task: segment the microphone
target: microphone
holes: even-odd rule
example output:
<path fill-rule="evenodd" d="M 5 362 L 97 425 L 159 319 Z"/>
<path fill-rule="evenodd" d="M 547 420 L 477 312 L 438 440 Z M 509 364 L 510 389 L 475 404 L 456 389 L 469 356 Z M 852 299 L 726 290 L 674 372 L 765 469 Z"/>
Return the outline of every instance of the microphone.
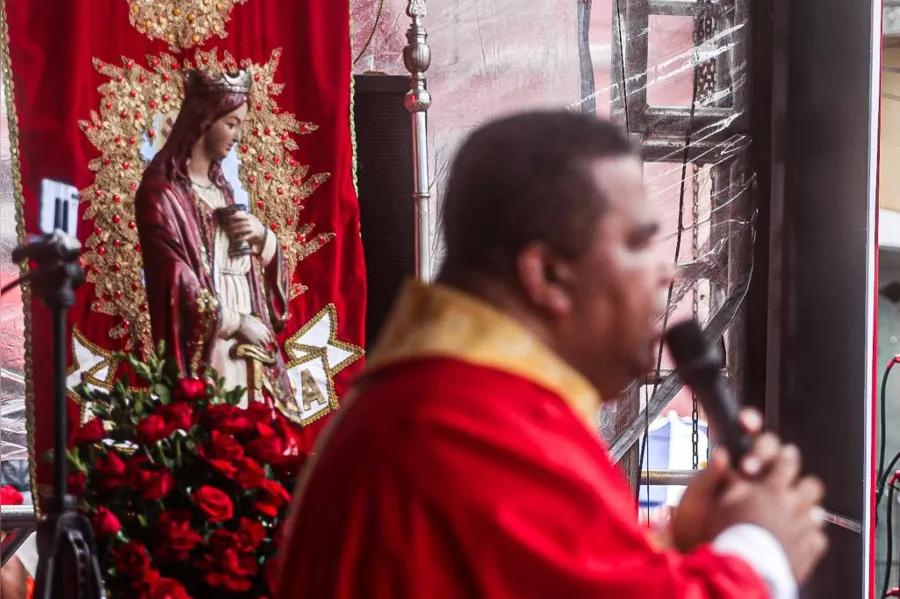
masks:
<path fill-rule="evenodd" d="M 708 342 L 700 325 L 694 320 L 689 320 L 673 326 L 665 333 L 664 338 L 675 364 L 677 374 L 685 384 L 692 389 L 716 431 L 720 443 L 727 449 L 732 464 L 738 464 L 751 447 L 752 439 L 742 427 L 739 419 L 740 407 L 726 379 L 722 374 L 722 361 L 716 348 Z"/>
<path fill-rule="evenodd" d="M 738 464 L 751 448 L 752 439 L 742 427 L 739 419 L 740 407 L 722 372 L 723 365 L 717 349 L 708 342 L 700 325 L 693 319 L 673 326 L 665 333 L 664 338 L 676 366 L 676 371 L 683 382 L 693 390 L 717 432 L 717 436 L 729 453 L 732 464 Z M 817 506 L 815 510 L 816 518 L 858 534 L 863 530 L 862 522 Z"/>

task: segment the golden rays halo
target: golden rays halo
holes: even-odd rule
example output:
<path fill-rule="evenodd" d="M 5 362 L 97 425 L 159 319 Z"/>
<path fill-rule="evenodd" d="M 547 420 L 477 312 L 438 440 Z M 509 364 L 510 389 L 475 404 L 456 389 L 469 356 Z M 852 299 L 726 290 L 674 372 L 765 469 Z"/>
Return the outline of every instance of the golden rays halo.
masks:
<path fill-rule="evenodd" d="M 127 0 L 129 7 L 129 21 L 136 29 L 151 39 L 157 39 L 167 42 L 172 50 L 183 50 L 199 45 L 214 36 L 222 38 L 226 36 L 225 25 L 229 21 L 233 8 L 237 5 L 245 3 L 249 0 Z"/>
<path fill-rule="evenodd" d="M 329 177 L 328 173 L 309 175 L 309 167 L 298 163 L 290 154 L 299 147 L 294 136 L 310 134 L 318 128 L 312 123 L 298 121 L 294 115 L 281 110 L 275 100 L 285 86 L 274 82 L 281 52 L 278 48 L 265 63 L 255 64 L 246 59 L 239 64 L 227 51 L 220 60 L 216 51 L 197 51 L 193 62 L 187 59 L 180 63 L 167 53 L 146 57 L 146 66 L 123 56 L 121 67 L 94 59 L 94 67 L 109 80 L 98 88 L 101 96 L 99 111 L 92 111 L 89 120 L 79 121 L 80 128 L 101 155 L 88 165 L 95 174 L 94 183 L 81 191 L 81 199 L 89 205 L 83 217 L 94 222 L 82 260 L 89 282 L 95 284 L 95 299 L 91 307 L 94 312 L 117 317 L 109 332 L 110 339 L 124 339 L 126 351 L 140 348 L 146 356 L 153 348 L 143 282 L 141 249 L 134 220 L 134 196 L 150 154 L 159 149 L 182 103 L 184 76 L 187 69 L 198 68 L 218 73 L 249 69 L 253 80 L 242 142 L 232 150 L 240 166 L 236 175 L 252 211 L 281 241 L 287 272 L 292 273 L 297 264 L 333 238 L 335 233 L 312 234 L 314 225 L 299 221 L 303 203 Z M 292 298 L 306 289 L 295 284 Z"/>

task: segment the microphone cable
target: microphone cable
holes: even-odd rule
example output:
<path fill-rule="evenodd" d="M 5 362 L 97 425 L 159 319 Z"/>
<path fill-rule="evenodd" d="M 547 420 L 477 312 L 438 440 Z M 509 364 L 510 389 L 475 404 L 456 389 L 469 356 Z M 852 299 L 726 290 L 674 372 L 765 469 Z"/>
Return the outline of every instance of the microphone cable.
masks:
<path fill-rule="evenodd" d="M 881 435 L 879 451 L 878 473 L 881 477 L 884 472 L 884 468 L 886 445 L 887 426 L 886 421 L 886 390 L 890 375 L 893 368 L 900 360 L 900 354 L 893 357 L 886 367 L 883 374 L 880 395 L 880 421 Z"/>
<path fill-rule="evenodd" d="M 895 473 L 888 484 L 888 499 L 886 519 L 887 529 L 887 541 L 885 571 L 880 597 L 887 597 L 889 588 L 890 578 L 893 567 L 893 549 L 892 520 L 893 504 L 895 500 L 895 484 L 899 478 Z"/>
<path fill-rule="evenodd" d="M 878 524 L 878 511 L 886 486 L 888 491 L 888 502 L 886 510 L 886 553 L 885 570 L 880 597 L 888 597 L 890 578 L 893 568 L 893 504 L 895 500 L 896 483 L 900 473 L 894 472 L 892 476 L 890 474 L 900 460 L 900 452 L 893 456 L 886 469 L 885 462 L 887 428 L 886 407 L 887 387 L 892 369 L 900 360 L 900 354 L 894 356 L 884 369 L 879 397 L 879 421 L 880 427 L 879 454 L 876 485 L 876 498 L 875 515 L 876 528 Z"/>
<path fill-rule="evenodd" d="M 896 354 L 886 366 L 882 377 L 878 408 L 880 411 L 879 417 L 880 427 L 879 450 L 879 457 L 876 482 L 876 511 L 875 515 L 876 527 L 878 522 L 878 516 L 877 509 L 883 497 L 885 487 L 890 473 L 894 470 L 895 466 L 900 459 L 900 453 L 894 456 L 887 467 L 885 468 L 885 460 L 887 429 L 886 409 L 887 407 L 886 397 L 887 393 L 887 387 L 892 370 L 895 365 L 900 362 L 900 354 Z"/>

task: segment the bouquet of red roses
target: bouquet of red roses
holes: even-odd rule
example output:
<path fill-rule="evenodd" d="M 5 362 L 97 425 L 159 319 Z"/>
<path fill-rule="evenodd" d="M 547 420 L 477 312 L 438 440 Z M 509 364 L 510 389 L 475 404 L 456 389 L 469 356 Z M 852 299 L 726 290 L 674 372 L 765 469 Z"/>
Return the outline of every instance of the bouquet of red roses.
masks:
<path fill-rule="evenodd" d="M 157 355 L 144 364 L 133 356 L 124 356 L 147 388 L 137 389 L 121 381 L 108 393 L 79 388 L 78 393 L 91 407 L 93 417 L 72 435 L 69 445 L 70 493 L 80 496 L 80 509 L 92 519 L 108 596 L 141 599 L 259 598 L 269 596 L 280 531 L 288 509 L 296 476 L 305 458 L 292 427 L 279 412 L 261 403 L 239 408 L 243 390 L 223 391 L 222 382 L 212 375 L 208 380 L 179 379 L 176 370 Z"/>

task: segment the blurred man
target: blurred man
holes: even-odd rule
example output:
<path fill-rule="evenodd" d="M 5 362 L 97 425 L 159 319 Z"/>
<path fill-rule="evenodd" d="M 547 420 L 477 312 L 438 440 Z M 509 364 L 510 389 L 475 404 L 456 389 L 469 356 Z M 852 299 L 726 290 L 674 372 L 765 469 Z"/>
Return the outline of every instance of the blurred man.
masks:
<path fill-rule="evenodd" d="M 319 455 L 300 491 L 284 560 L 281 599 L 590 598 L 741 599 L 792 598 L 826 548 L 815 506 L 823 492 L 817 480 L 799 478 L 799 453 L 768 436 L 760 437 L 741 469 L 752 478 L 732 474 L 725 454 L 719 452 L 686 493 L 664 544 L 638 524 L 634 496 L 597 436 L 596 421 L 602 398 L 612 399 L 652 367 L 673 268 L 658 246 L 659 222 L 644 193 L 641 162 L 626 139 L 608 123 L 573 113 L 539 112 L 505 118 L 477 130 L 462 147 L 452 169 L 445 197 L 446 262 L 436 285 L 409 284 L 403 292 L 367 372 L 321 444 Z M 750 413 L 745 426 L 758 433 L 759 416 Z"/>

